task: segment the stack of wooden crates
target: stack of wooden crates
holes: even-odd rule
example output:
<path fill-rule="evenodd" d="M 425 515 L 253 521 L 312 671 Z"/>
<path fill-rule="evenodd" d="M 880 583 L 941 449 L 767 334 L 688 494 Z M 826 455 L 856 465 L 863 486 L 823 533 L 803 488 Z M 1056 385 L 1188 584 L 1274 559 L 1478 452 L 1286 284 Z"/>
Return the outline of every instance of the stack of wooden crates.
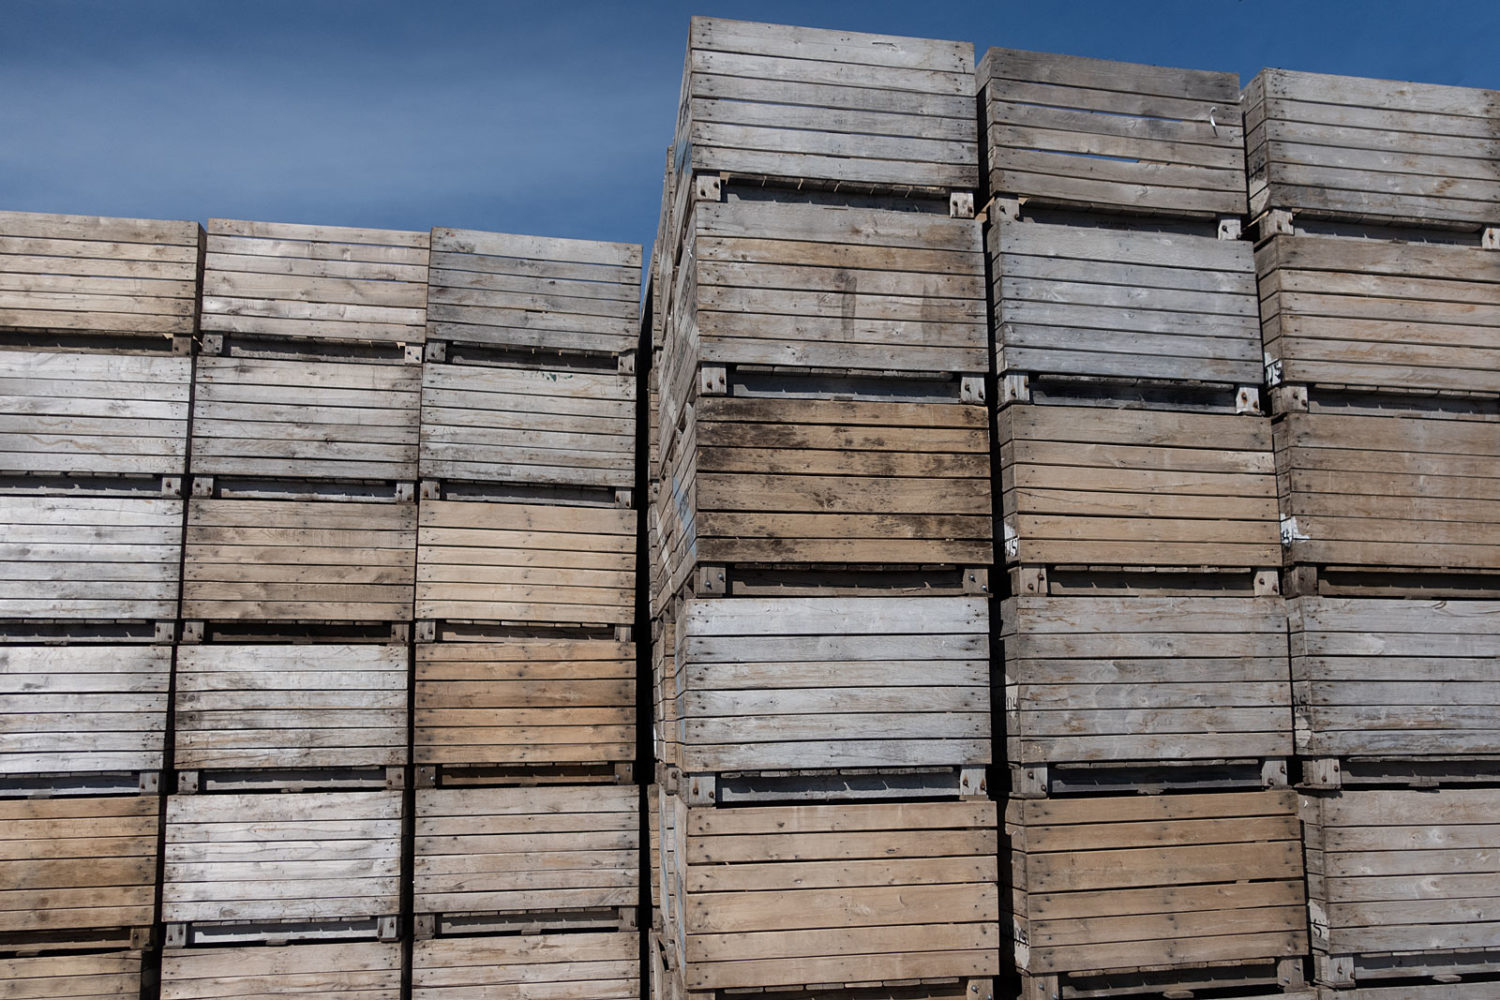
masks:
<path fill-rule="evenodd" d="M 1292 741 L 1285 612 L 1277 590 L 1280 553 L 1271 425 L 1260 406 L 1261 358 L 1252 246 L 1238 238 L 1247 201 L 1237 76 L 995 49 L 979 65 L 980 108 L 986 134 L 988 240 L 994 311 L 1001 534 L 1010 586 L 1001 613 L 1010 798 L 1006 810 L 1007 860 L 1016 965 L 1026 999 L 1232 990 L 1234 995 L 1305 995 L 1302 958 L 1308 948 L 1301 835 L 1287 773 Z"/>
<path fill-rule="evenodd" d="M 650 284 L 654 346 L 651 374 L 651 575 L 659 767 L 654 874 L 660 904 L 653 995 L 711 997 L 747 990 L 815 990 L 821 995 L 900 988 L 903 996 L 988 998 L 998 971 L 997 816 L 984 784 L 991 753 L 988 569 L 992 559 L 984 260 L 972 199 L 978 178 L 970 45 L 694 18 Z"/>
<path fill-rule="evenodd" d="M 1500 647 L 1500 362 L 1500 164 L 1494 141 L 1500 121 L 1500 93 L 1266 69 L 1245 89 L 1251 208 L 1258 225 L 1257 260 L 1286 553 L 1297 752 L 1302 763 L 1307 857 L 1315 978 L 1341 998 L 1493 997 L 1494 982 L 1468 980 L 1500 969 L 1500 696 L 1494 669 Z"/>

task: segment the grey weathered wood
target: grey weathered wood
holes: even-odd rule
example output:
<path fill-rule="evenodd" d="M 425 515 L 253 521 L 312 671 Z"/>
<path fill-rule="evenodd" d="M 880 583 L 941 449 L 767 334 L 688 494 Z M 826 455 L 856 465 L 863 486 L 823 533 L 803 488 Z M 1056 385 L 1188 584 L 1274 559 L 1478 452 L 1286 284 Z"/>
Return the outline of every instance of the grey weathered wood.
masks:
<path fill-rule="evenodd" d="M 140 995 L 142 987 L 142 956 L 140 951 L 111 951 L 88 954 L 59 954 L 0 958 L 0 980 L 5 983 L 7 1000 L 132 1000 Z"/>
<path fill-rule="evenodd" d="M 556 998 L 562 1000 L 637 1000 L 641 995 L 640 931 L 523 934 L 483 937 L 430 938 L 414 942 L 412 954 L 412 1000 L 464 1000 L 468 997 L 497 995 Z"/>
<path fill-rule="evenodd" d="M 398 1000 L 401 994 L 402 958 L 400 943 L 370 941 L 245 947 L 167 948 L 162 952 L 161 1000 L 215 1000 L 224 996 L 293 998 L 305 996 L 319 1000 Z"/>

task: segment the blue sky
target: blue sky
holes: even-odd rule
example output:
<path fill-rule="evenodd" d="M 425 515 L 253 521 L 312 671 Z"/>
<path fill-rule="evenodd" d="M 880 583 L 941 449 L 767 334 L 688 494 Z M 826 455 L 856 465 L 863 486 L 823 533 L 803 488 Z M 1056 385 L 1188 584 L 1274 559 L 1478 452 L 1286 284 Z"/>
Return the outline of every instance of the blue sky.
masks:
<path fill-rule="evenodd" d="M 1264 65 L 1500 89 L 1500 0 L 1098 0 L 965 3 L 914 0 L 805 3 L 725 0 L 649 3 L 372 0 L 0 0 L 0 209 L 195 219 L 218 217 L 410 229 L 441 226 L 648 243 L 653 239 L 664 149 L 671 136 L 690 15 L 699 14 L 971 41 L 979 52 L 992 45 L 1236 72 L 1246 81 Z"/>

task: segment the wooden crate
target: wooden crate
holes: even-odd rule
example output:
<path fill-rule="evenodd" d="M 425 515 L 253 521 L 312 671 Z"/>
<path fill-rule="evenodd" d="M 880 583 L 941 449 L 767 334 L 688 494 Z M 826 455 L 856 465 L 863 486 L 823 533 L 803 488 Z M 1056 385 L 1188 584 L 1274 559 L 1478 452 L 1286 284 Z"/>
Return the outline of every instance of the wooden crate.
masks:
<path fill-rule="evenodd" d="M 529 765 L 627 763 L 635 759 L 636 721 L 636 644 L 621 641 L 534 638 L 484 642 L 417 643 L 414 760 L 419 765 Z"/>
<path fill-rule="evenodd" d="M 676 725 L 682 770 L 691 773 L 837 767 L 984 766 L 990 762 L 989 617 L 986 598 L 946 597 L 750 598 L 699 598 L 684 603 L 676 630 Z"/>
<path fill-rule="evenodd" d="M 1332 405 L 1307 412 L 1289 412 L 1276 423 L 1276 454 L 1285 534 L 1290 542 L 1288 563 L 1361 569 L 1391 567 L 1493 573 L 1500 564 L 1500 503 L 1495 499 L 1500 478 L 1500 416 L 1479 412 L 1460 415 L 1438 412 L 1345 410 Z"/>
<path fill-rule="evenodd" d="M 870 186 L 880 189 L 977 189 L 977 130 L 974 118 L 973 48 L 971 44 L 694 17 L 692 21 L 674 145 L 678 173 L 704 171 Z"/>
<path fill-rule="evenodd" d="M 1244 135 L 1237 74 L 1162 67 L 996 48 L 988 51 L 976 68 L 992 196 L 1124 212 L 1184 216 L 1240 216 L 1246 209 Z"/>
<path fill-rule="evenodd" d="M 0 359 L 0 474 L 141 475 L 181 476 L 185 473 L 192 362 L 188 357 L 31 351 L 2 351 Z"/>
<path fill-rule="evenodd" d="M 1382 979 L 1492 972 L 1500 958 L 1500 924 L 1495 899 L 1500 881 L 1500 795 L 1492 788 L 1435 790 L 1349 790 L 1333 795 L 1303 797 L 1314 962 L 1318 982 L 1329 986 L 1374 985 Z"/>
<path fill-rule="evenodd" d="M 421 914 L 532 914 L 535 920 L 541 911 L 632 909 L 638 904 L 640 839 L 639 788 L 633 785 L 419 788 L 416 792 L 416 828 L 414 872 L 414 912 Z"/>
<path fill-rule="evenodd" d="M 1256 250 L 1266 355 L 1285 383 L 1344 385 L 1397 390 L 1419 389 L 1494 392 L 1500 389 L 1500 254 L 1465 246 L 1316 236 L 1277 235 Z"/>
<path fill-rule="evenodd" d="M 163 951 L 160 1000 L 219 1000 L 224 997 L 282 998 L 306 997 L 310 1000 L 400 1000 L 403 959 L 399 942 L 343 942 L 339 943 L 281 945 L 268 947 L 170 948 Z"/>
<path fill-rule="evenodd" d="M 64 940 L 73 935 L 87 941 L 93 932 L 118 929 L 145 929 L 154 921 L 160 798 L 156 796 L 133 795 L 102 797 L 71 797 L 0 800 L 0 909 L 0 933 L 9 948 L 34 935 Z"/>
<path fill-rule="evenodd" d="M 651 645 L 652 665 L 652 691 L 653 713 L 652 719 L 653 757 L 658 763 L 680 768 L 682 763 L 681 746 L 677 725 L 677 706 L 682 680 L 676 665 L 676 624 L 670 620 L 652 624 L 655 631 Z"/>
<path fill-rule="evenodd" d="M 138 1000 L 142 991 L 142 954 L 138 951 L 114 951 L 76 955 L 48 955 L 32 957 L 0 957 L 0 981 L 4 981 L 7 1000 Z"/>
<path fill-rule="evenodd" d="M 207 922 L 252 925 L 282 921 L 341 921 L 386 917 L 400 912 L 401 830 L 404 813 L 402 792 L 320 792 L 285 794 L 172 795 L 168 797 L 162 919 L 169 924 Z"/>
<path fill-rule="evenodd" d="M 988 243 L 992 271 L 997 371 L 1015 373 L 1260 385 L 1264 376 L 1252 248 L 1248 242 L 1169 232 L 1131 231 L 999 219 L 989 228 Z"/>
<path fill-rule="evenodd" d="M 448 480 L 629 489 L 634 485 L 636 454 L 636 380 L 633 373 L 565 368 L 427 364 L 423 370 L 420 475 Z"/>
<path fill-rule="evenodd" d="M 189 505 L 184 580 L 183 618 L 227 620 L 278 620 L 398 621 L 410 619 L 413 593 L 417 511 L 413 503 L 390 503 L 193 499 Z"/>
<path fill-rule="evenodd" d="M 204 333 L 290 338 L 302 343 L 369 342 L 384 344 L 421 344 L 425 339 L 429 233 L 316 226 L 210 219 L 207 228 L 201 323 Z"/>
<path fill-rule="evenodd" d="M 175 716 L 175 765 L 180 769 L 389 767 L 407 764 L 407 647 L 403 644 L 307 644 L 275 645 L 211 643 L 179 646 L 176 667 Z"/>
<path fill-rule="evenodd" d="M 696 567 L 731 563 L 985 566 L 993 560 L 989 444 L 984 407 L 956 403 L 852 402 L 846 400 L 704 397 L 698 401 L 695 417 L 668 460 L 660 501 L 662 543 L 668 593 L 677 593 Z"/>
<path fill-rule="evenodd" d="M 0 775 L 77 772 L 150 771 L 162 769 L 172 657 L 171 647 L 136 645 L 73 645 L 65 646 L 0 646 L 0 753 Z"/>
<path fill-rule="evenodd" d="M 1251 214 L 1277 208 L 1319 217 L 1474 228 L 1496 223 L 1500 189 L 1500 167 L 1493 150 L 1500 92 L 1265 68 L 1245 87 L 1244 98 Z"/>
<path fill-rule="evenodd" d="M 420 504 L 416 617 L 422 619 L 567 624 L 628 625 L 634 617 L 636 511 L 621 508 L 457 501 L 425 501 Z"/>
<path fill-rule="evenodd" d="M 8 212 L 0 212 L 0 329 L 84 335 L 125 335 L 135 337 L 185 337 L 195 333 L 202 228 L 195 222 Z"/>
<path fill-rule="evenodd" d="M 635 1000 L 640 997 L 640 944 L 638 932 L 608 932 L 600 933 L 553 933 L 417 940 L 412 948 L 412 1000 L 466 1000 L 481 996 L 525 997 L 540 1000 Z"/>
<path fill-rule="evenodd" d="M 1078 564 L 1136 567 L 1271 567 L 1281 562 L 1270 421 L 1247 415 L 1075 406 L 1027 406 L 1006 406 L 997 416 L 1006 562 L 1043 565 Z"/>
<path fill-rule="evenodd" d="M 0 496 L 0 619 L 113 620 L 171 619 L 177 617 L 179 574 L 183 537 L 182 500 L 159 498 Z"/>
<path fill-rule="evenodd" d="M 855 804 L 729 808 L 689 808 L 676 802 L 680 842 L 670 877 L 681 885 L 680 920 L 668 923 L 688 991 L 817 984 L 877 983 L 895 980 L 991 977 L 999 973 L 996 806 L 987 802 Z"/>
<path fill-rule="evenodd" d="M 1259 792 L 1010 801 L 1005 817 L 1010 842 L 1016 965 L 1025 977 L 1043 981 L 1148 967 L 1175 968 L 1196 977 L 1204 964 L 1231 966 L 1268 962 L 1274 984 L 1276 962 L 1304 956 L 1308 948 L 1301 837 L 1294 793 L 1285 789 Z"/>
<path fill-rule="evenodd" d="M 417 476 L 420 377 L 417 365 L 215 357 L 201 357 L 197 365 L 193 419 L 192 473 L 244 477 L 412 480 Z"/>
<path fill-rule="evenodd" d="M 1173 762 L 1292 756 L 1291 694 L 1287 658 L 1287 617 L 1280 597 L 1140 597 L 1022 596 L 1009 598 L 1001 606 L 1001 640 L 1005 657 L 1008 762 L 1021 765 L 1079 762 Z"/>
<path fill-rule="evenodd" d="M 617 355 L 635 351 L 639 335 L 639 305 L 642 252 L 640 245 L 538 237 L 438 228 L 431 231 L 432 255 L 427 297 L 429 339 L 495 348 Z"/>

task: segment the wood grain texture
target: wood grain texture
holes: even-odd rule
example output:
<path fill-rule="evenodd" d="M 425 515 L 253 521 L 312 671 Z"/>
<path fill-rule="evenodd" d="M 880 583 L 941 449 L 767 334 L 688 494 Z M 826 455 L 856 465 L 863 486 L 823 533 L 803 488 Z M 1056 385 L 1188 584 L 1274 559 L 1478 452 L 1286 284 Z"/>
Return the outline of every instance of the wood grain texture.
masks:
<path fill-rule="evenodd" d="M 138 645 L 116 646 L 0 646 L 0 774 L 25 774 L 138 770 L 162 769 L 172 655 L 169 647 Z"/>
<path fill-rule="evenodd" d="M 415 941 L 412 956 L 412 1000 L 467 1000 L 482 996 L 524 997 L 551 1000 L 636 1000 L 641 996 L 640 941 L 638 931 L 552 934 L 525 934 L 488 937 L 433 938 Z"/>
<path fill-rule="evenodd" d="M 60 954 L 26 957 L 0 957 L 0 980 L 4 985 L 6 1000 L 137 1000 L 142 991 L 142 954 L 133 950 L 87 954 Z"/>
<path fill-rule="evenodd" d="M 1242 598 L 1068 597 L 1012 597 L 1001 605 L 1001 640 L 1005 658 L 1008 761 L 1020 764 L 1093 761 L 1178 761 L 1252 757 L 1289 757 L 1292 752 L 1291 690 L 1287 658 L 1287 618 L 1280 598 Z"/>
<path fill-rule="evenodd" d="M 398 792 L 320 792 L 285 794 L 172 795 L 168 798 L 163 903 L 164 922 L 358 919 L 391 915 L 400 911 L 402 793 Z"/>
<path fill-rule="evenodd" d="M 270 998 L 305 998 L 309 1000 L 398 1000 L 401 995 L 402 963 L 401 944 L 371 941 L 242 947 L 165 949 L 162 954 L 161 1000 L 218 1000 L 223 997 Z"/>
<path fill-rule="evenodd" d="M 1010 801 L 1005 825 L 1013 847 L 1010 864 L 1014 898 L 1017 966 L 1030 974 L 1106 971 L 1147 966 L 1192 967 L 1201 963 L 1275 959 L 1300 956 L 1308 949 L 1301 833 L 1294 794 L 1287 789 L 1261 792 Z"/>
<path fill-rule="evenodd" d="M 490 764 L 630 762 L 635 758 L 635 644 L 608 640 L 536 639 L 475 643 L 421 643 L 416 646 L 415 760 L 417 764 Z"/>

